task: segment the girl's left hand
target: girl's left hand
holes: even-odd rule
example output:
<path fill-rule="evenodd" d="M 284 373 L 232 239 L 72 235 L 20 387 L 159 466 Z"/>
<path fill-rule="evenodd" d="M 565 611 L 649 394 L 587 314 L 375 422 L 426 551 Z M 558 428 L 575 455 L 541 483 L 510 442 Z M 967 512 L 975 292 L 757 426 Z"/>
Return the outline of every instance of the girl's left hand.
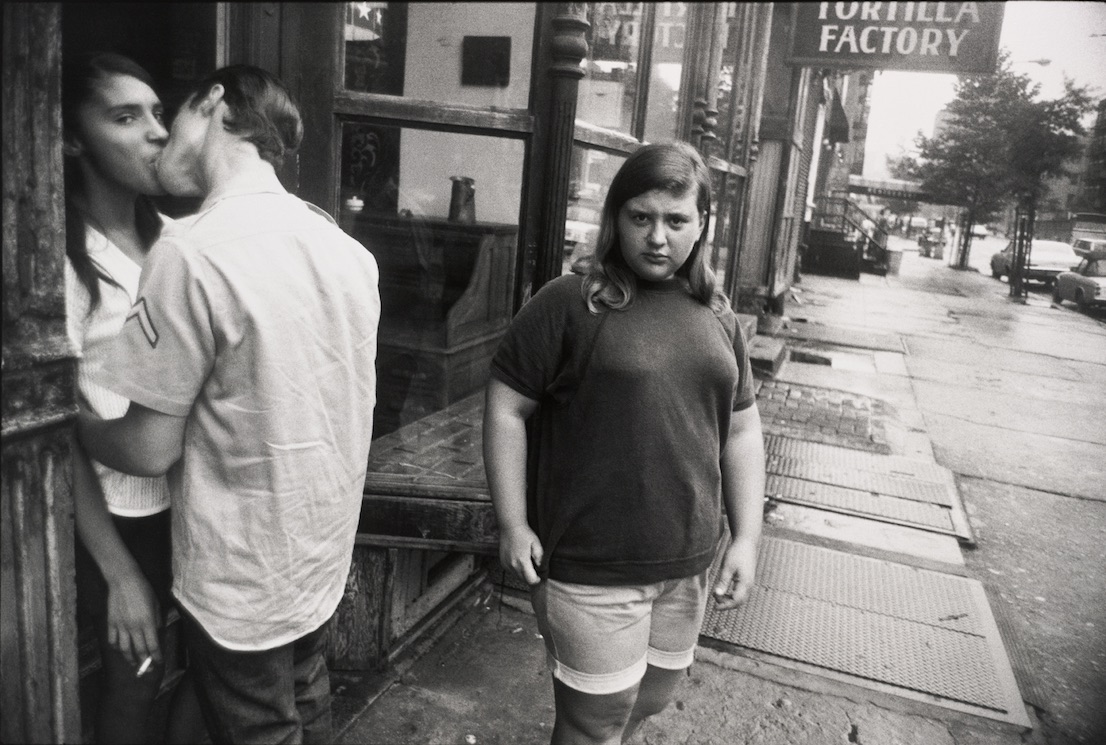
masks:
<path fill-rule="evenodd" d="M 722 564 L 713 591 L 718 610 L 733 609 L 745 602 L 754 583 L 757 559 L 757 548 L 756 541 L 739 538 L 732 540 L 725 553 Z"/>

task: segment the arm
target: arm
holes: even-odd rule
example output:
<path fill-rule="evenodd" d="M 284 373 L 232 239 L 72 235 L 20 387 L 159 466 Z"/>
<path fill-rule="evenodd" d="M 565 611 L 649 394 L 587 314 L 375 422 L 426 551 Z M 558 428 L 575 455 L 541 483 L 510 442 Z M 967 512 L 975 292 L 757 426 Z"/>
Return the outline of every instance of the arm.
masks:
<path fill-rule="evenodd" d="M 537 408 L 538 402 L 519 393 L 501 381 L 491 377 L 487 386 L 483 428 L 483 449 L 489 487 L 497 519 L 500 537 L 500 561 L 504 568 L 513 571 L 531 585 L 540 581 L 534 567 L 542 561 L 542 547 L 537 536 L 529 527 L 526 511 L 526 464 L 527 458 L 526 421 Z"/>
<path fill-rule="evenodd" d="M 763 502 L 765 490 L 765 460 L 763 439 L 758 409 L 756 404 L 732 415 L 729 437 L 721 458 L 723 496 L 731 537 L 714 590 L 718 608 L 723 610 L 736 607 L 745 601 L 753 584 L 763 517 Z"/>
<path fill-rule="evenodd" d="M 113 469 L 129 474 L 148 477 L 164 475 L 182 455 L 185 418 L 167 414 L 146 407 L 132 401 L 126 414 L 118 419 L 102 420 L 82 409 L 78 418 L 78 437 L 91 457 Z"/>
<path fill-rule="evenodd" d="M 108 589 L 107 620 L 107 642 L 126 656 L 132 664 L 138 666 L 146 656 L 152 656 L 158 662 L 162 661 L 158 640 L 159 607 L 156 596 L 131 554 L 123 543 L 107 508 L 99 481 L 86 454 L 75 440 L 73 454 L 73 487 L 76 529 L 81 540 L 103 575 Z"/>

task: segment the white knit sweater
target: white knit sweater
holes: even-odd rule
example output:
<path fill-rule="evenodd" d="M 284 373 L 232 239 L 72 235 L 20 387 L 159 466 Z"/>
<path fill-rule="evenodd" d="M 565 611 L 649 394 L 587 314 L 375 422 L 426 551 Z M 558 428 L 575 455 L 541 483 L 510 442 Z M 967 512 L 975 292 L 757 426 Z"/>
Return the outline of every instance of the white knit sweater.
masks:
<path fill-rule="evenodd" d="M 98 231 L 89 226 L 86 231 L 86 243 L 90 256 L 101 268 L 121 285 L 122 289 L 104 281 L 99 281 L 101 303 L 89 314 L 92 299 L 70 263 L 66 263 L 65 277 L 67 329 L 69 337 L 78 354 L 78 391 L 97 415 L 105 419 L 121 418 L 128 410 L 129 400 L 93 382 L 94 376 L 110 354 L 113 340 L 123 326 L 126 317 L 137 296 L 141 267 Z M 128 475 L 92 461 L 111 514 L 129 517 L 149 516 L 170 508 L 168 484 L 164 477 L 147 478 Z"/>

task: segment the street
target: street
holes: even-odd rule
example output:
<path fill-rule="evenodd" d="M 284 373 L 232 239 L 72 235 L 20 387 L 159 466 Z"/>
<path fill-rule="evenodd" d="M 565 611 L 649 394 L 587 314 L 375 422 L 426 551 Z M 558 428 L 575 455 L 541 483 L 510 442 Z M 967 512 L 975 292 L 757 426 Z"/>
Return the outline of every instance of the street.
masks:
<path fill-rule="evenodd" d="M 984 276 L 990 277 L 990 260 L 993 254 L 1003 250 L 1009 244 L 1009 238 L 988 234 L 987 236 L 974 238 L 970 249 L 969 262 L 970 268 Z M 1027 283 L 1027 289 L 1030 296 L 1049 301 L 1051 292 L 1043 283 Z M 917 242 L 891 235 L 891 247 L 899 246 L 908 251 L 917 250 Z M 1089 309 L 1086 315 L 1101 321 L 1106 321 L 1106 306 Z M 950 260 L 952 245 L 946 246 L 944 260 L 927 259 L 917 256 L 923 261 L 933 261 L 947 264 Z M 1075 304 L 1069 301 L 1064 304 L 1063 309 L 1077 312 Z M 1001 283 L 1006 291 L 1009 292 L 1008 277 L 1001 280 L 992 280 L 997 283 Z"/>

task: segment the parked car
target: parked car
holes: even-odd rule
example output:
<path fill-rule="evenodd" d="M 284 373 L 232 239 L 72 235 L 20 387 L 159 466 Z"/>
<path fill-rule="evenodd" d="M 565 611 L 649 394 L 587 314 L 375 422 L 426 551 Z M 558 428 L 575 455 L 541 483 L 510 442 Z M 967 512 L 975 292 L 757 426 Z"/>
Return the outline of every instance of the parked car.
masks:
<path fill-rule="evenodd" d="M 1073 250 L 1080 256 L 1086 256 L 1090 253 L 1095 252 L 1100 252 L 1106 254 L 1106 239 L 1096 239 L 1078 238 L 1073 241 Z"/>
<path fill-rule="evenodd" d="M 1060 241 L 1033 239 L 1029 254 L 1029 261 L 1023 280 L 1028 281 L 1038 281 L 1051 286 L 1058 274 L 1071 270 L 1081 260 L 1071 245 Z M 1014 259 L 1014 242 L 1010 241 L 1006 248 L 992 256 L 990 263 L 992 276 L 997 279 L 1010 275 Z"/>
<path fill-rule="evenodd" d="M 1065 300 L 1072 300 L 1084 311 L 1094 305 L 1106 305 L 1106 246 L 1104 248 L 1088 253 L 1074 270 L 1060 273 L 1056 278 L 1053 289 L 1053 302 L 1059 305 Z"/>

